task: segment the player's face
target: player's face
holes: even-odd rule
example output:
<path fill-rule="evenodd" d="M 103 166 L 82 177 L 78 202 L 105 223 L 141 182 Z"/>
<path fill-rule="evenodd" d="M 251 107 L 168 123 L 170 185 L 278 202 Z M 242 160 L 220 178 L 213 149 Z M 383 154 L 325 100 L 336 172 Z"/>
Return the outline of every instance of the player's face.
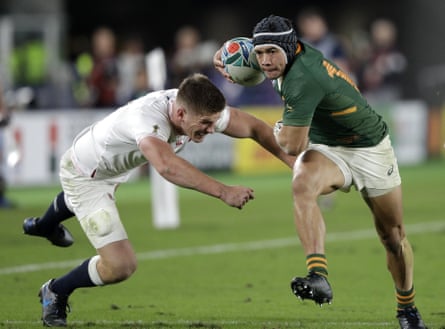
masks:
<path fill-rule="evenodd" d="M 277 48 L 269 45 L 265 45 L 263 46 L 256 46 L 255 49 L 256 57 L 260 67 L 268 79 L 276 79 L 284 74 L 286 66 L 286 58 L 284 53 Z"/>
<path fill-rule="evenodd" d="M 193 142 L 198 143 L 202 142 L 207 134 L 211 134 L 215 132 L 215 125 L 216 121 L 220 118 L 221 113 L 218 113 L 206 115 L 201 115 L 195 114 L 187 110 L 183 119 L 182 127 L 184 134 L 188 136 Z"/>

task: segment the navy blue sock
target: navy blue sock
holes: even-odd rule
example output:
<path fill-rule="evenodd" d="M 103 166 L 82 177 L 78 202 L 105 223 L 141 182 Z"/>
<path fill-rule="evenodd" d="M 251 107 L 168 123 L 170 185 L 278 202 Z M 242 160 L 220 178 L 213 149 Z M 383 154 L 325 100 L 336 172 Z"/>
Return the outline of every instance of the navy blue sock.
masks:
<path fill-rule="evenodd" d="M 91 287 L 96 286 L 91 280 L 88 271 L 88 266 L 90 259 L 86 259 L 82 264 L 65 275 L 61 277 L 54 280 L 51 285 L 51 290 L 59 295 L 68 296 L 77 288 L 86 287 Z"/>
<path fill-rule="evenodd" d="M 54 200 L 48 208 L 46 212 L 38 221 L 38 226 L 40 231 L 46 232 L 50 232 L 61 222 L 65 220 L 74 216 L 74 213 L 70 211 L 66 205 L 64 198 L 64 192 L 60 192 L 55 198 Z"/>

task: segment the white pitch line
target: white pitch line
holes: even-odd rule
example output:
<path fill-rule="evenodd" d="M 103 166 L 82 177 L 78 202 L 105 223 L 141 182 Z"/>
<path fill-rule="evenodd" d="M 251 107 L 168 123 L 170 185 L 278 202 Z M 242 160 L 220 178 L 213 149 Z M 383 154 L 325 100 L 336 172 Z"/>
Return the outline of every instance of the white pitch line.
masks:
<path fill-rule="evenodd" d="M 207 325 L 234 326 L 241 327 L 250 326 L 254 326 L 261 328 L 268 326 L 280 327 L 280 326 L 296 328 L 300 328 L 303 324 L 299 321 L 292 322 L 288 321 L 249 321 L 227 320 L 180 320 L 172 321 L 161 320 L 162 324 L 166 327 L 181 325 L 189 327 L 197 327 L 198 324 L 202 324 L 204 328 L 206 323 Z M 101 326 L 108 326 L 137 327 L 155 326 L 159 325 L 160 321 L 115 321 L 103 320 L 91 322 L 91 321 L 75 321 L 70 321 L 70 325 L 75 326 L 90 326 L 94 325 Z M 375 328 L 376 326 L 380 327 L 393 327 L 393 323 L 389 322 L 331 322 L 325 322 L 325 326 L 337 326 L 341 325 L 350 328 L 354 327 L 363 328 L 368 327 Z M 7 326 L 10 325 L 19 325 L 34 326 L 42 322 L 29 321 L 2 320 L 0 324 Z"/>
<path fill-rule="evenodd" d="M 299 244 L 297 237 L 268 240 L 264 240 L 248 242 L 220 244 L 206 246 L 202 246 L 174 249 L 168 249 L 144 252 L 136 254 L 139 261 L 144 260 L 164 259 L 174 257 L 226 253 L 233 252 L 259 250 L 281 248 Z M 0 268 L 0 275 L 5 275 L 17 273 L 22 273 L 33 272 L 50 269 L 63 268 L 69 268 L 80 265 L 85 259 L 72 260 L 59 262 L 49 262 L 45 263 L 29 264 L 12 267 Z M 326 237 L 326 242 L 349 241 L 363 239 L 378 238 L 374 229 L 367 230 L 361 230 L 345 232 L 328 233 Z M 445 230 L 445 221 L 430 222 L 406 225 L 406 230 L 409 235 Z"/>

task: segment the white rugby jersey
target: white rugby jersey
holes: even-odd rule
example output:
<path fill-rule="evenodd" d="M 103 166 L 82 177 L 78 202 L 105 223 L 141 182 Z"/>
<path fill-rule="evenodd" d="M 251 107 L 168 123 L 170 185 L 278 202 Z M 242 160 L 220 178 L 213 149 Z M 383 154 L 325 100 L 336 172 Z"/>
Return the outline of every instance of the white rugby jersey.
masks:
<path fill-rule="evenodd" d="M 153 136 L 169 143 L 175 152 L 179 152 L 190 140 L 188 136 L 176 135 L 167 113 L 172 110 L 172 103 L 176 97 L 178 89 L 170 89 L 149 93 L 130 102 L 126 105 L 119 108 L 101 120 L 84 129 L 74 140 L 72 147 L 73 162 L 83 175 L 93 177 L 97 179 L 116 178 L 124 182 L 131 170 L 146 163 L 147 160 L 138 148 L 140 140 L 148 136 Z M 224 132 L 229 122 L 230 112 L 227 107 L 222 111 L 221 116 L 215 125 L 215 132 Z"/>

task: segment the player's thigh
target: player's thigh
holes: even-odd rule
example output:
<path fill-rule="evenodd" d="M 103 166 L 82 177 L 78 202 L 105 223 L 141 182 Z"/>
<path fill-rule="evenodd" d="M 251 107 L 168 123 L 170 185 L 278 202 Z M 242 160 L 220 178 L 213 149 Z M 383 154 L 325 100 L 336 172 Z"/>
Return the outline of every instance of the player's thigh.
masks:
<path fill-rule="evenodd" d="M 87 214 L 78 218 L 82 228 L 92 245 L 97 249 L 118 241 L 125 240 L 128 238 L 127 234 L 120 217 L 118 210 L 114 201 L 108 197 L 108 194 L 102 194 L 99 190 L 94 199 L 94 203 L 82 202 L 83 212 Z"/>
<path fill-rule="evenodd" d="M 295 164 L 293 171 L 294 188 L 299 188 L 298 184 L 303 188 L 308 188 L 312 189 L 319 194 L 329 193 L 343 186 L 345 182 L 344 174 L 336 162 L 322 153 L 318 151 L 310 149 L 302 153 L 298 158 Z"/>

